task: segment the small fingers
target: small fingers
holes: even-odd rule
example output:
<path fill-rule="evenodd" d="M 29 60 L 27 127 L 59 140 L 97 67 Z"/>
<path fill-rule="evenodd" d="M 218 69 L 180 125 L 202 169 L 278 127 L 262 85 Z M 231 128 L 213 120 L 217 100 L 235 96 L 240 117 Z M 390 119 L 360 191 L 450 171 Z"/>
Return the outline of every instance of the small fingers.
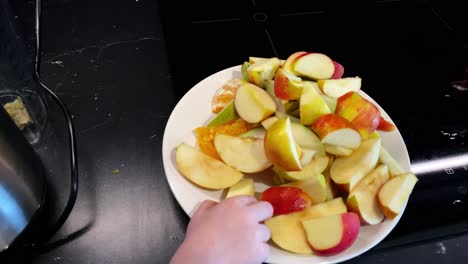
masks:
<path fill-rule="evenodd" d="M 257 201 L 254 197 L 246 195 L 238 195 L 240 196 L 236 196 L 226 199 L 226 201 L 228 201 L 237 205 L 243 206 L 247 206 L 256 203 Z"/>
<path fill-rule="evenodd" d="M 254 214 L 254 220 L 260 222 L 261 222 L 268 219 L 272 217 L 273 213 L 273 209 L 272 205 L 269 202 L 261 201 L 253 204 L 249 206 L 249 208 Z"/>
<path fill-rule="evenodd" d="M 267 226 L 263 224 L 259 224 L 256 230 L 256 237 L 258 242 L 266 242 L 270 239 L 271 235 L 270 231 Z"/>
<path fill-rule="evenodd" d="M 217 202 L 210 200 L 204 200 L 199 206 L 193 215 L 193 217 L 197 217 L 196 216 L 201 214 L 207 210 L 208 209 L 218 204 L 217 203 Z"/>

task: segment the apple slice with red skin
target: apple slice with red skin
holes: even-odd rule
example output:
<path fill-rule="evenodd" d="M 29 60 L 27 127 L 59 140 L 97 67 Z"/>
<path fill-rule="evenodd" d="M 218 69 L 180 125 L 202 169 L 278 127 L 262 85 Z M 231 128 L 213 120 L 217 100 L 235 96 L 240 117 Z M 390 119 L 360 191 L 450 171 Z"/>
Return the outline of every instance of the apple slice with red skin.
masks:
<path fill-rule="evenodd" d="M 292 73 L 300 77 L 305 77 L 310 78 L 315 80 L 326 79 L 330 79 L 333 75 L 335 71 L 335 66 L 332 60 L 326 55 L 321 53 L 316 53 L 310 52 L 301 55 L 297 57 L 293 63 L 292 68 Z"/>
<path fill-rule="evenodd" d="M 301 78 L 300 78 L 289 72 L 281 69 L 278 69 L 275 76 L 274 83 L 274 89 L 276 97 L 277 97 L 283 100 L 295 100 L 300 98 L 302 93 L 302 86 L 303 86 Z"/>
<path fill-rule="evenodd" d="M 336 114 L 326 114 L 316 119 L 312 126 L 312 130 L 320 137 L 322 143 L 327 144 L 340 146 L 349 148 L 354 149 L 358 147 L 361 143 L 361 137 L 359 133 L 355 130 L 353 125 L 348 121 L 342 117 Z"/>
<path fill-rule="evenodd" d="M 284 70 L 292 73 L 293 71 L 292 67 L 294 62 L 295 62 L 296 58 L 302 55 L 308 53 L 304 51 L 300 51 L 292 54 L 288 57 L 281 67 Z"/>
<path fill-rule="evenodd" d="M 358 236 L 360 229 L 360 221 L 358 215 L 349 211 L 348 213 L 338 214 L 302 221 L 302 224 L 306 233 L 308 242 L 311 248 L 317 255 L 324 256 L 328 256 L 335 255 L 344 251 L 350 247 L 355 241 Z"/>
<path fill-rule="evenodd" d="M 333 61 L 334 67 L 335 69 L 333 74 L 331 78 L 332 79 L 341 79 L 344 74 L 344 67 L 339 63 L 335 61 Z"/>
<path fill-rule="evenodd" d="M 306 208 L 310 207 L 312 203 L 311 199 L 308 194 L 301 189 L 296 187 L 274 186 L 265 190 L 260 196 L 260 200 L 269 202 L 272 206 L 274 210 L 273 214 L 274 216 L 278 215 L 287 214 L 304 210 Z"/>
<path fill-rule="evenodd" d="M 394 130 L 397 127 L 385 119 L 381 116 L 380 119 L 380 121 L 377 127 L 377 130 L 389 132 Z"/>

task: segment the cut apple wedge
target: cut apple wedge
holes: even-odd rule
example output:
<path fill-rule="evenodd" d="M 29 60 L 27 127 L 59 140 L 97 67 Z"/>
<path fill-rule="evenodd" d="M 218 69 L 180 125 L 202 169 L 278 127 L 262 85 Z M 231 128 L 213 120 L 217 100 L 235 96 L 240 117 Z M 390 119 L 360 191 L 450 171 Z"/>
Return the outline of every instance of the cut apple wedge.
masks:
<path fill-rule="evenodd" d="M 354 129 L 354 126 L 348 121 L 342 117 L 336 114 L 325 114 L 316 119 L 312 126 L 312 130 L 318 135 L 324 145 L 325 144 L 340 146 L 353 149 L 357 148 L 361 143 L 361 137 L 358 131 Z"/>
<path fill-rule="evenodd" d="M 299 188 L 308 194 L 310 198 L 311 205 L 318 204 L 327 201 L 327 185 L 325 177 L 321 173 L 315 177 L 313 177 L 303 180 L 290 182 L 281 186 L 291 187 L 295 187 Z"/>
<path fill-rule="evenodd" d="M 284 118 L 278 120 L 269 127 L 266 132 L 264 145 L 265 149 L 266 156 L 271 163 L 285 170 L 292 171 L 298 171 L 302 170 L 300 159 L 301 154 L 300 149 L 296 143 L 293 136 L 291 126 L 291 122 L 289 118 Z"/>
<path fill-rule="evenodd" d="M 331 215 L 314 219 L 305 220 L 301 222 L 305 231 L 308 242 L 314 253 L 323 256 L 331 256 L 343 252 L 351 246 L 357 238 L 360 230 L 360 224 L 359 217 L 354 213 L 345 213 L 339 214 Z"/>
<path fill-rule="evenodd" d="M 349 210 L 359 215 L 362 223 L 372 225 L 380 223 L 385 217 L 379 204 L 377 194 L 380 189 L 390 178 L 388 168 L 386 165 L 380 165 L 374 169 L 371 173 L 364 177 L 350 194 L 347 200 L 347 206 Z"/>
<path fill-rule="evenodd" d="M 406 172 L 401 168 L 401 167 L 398 162 L 394 159 L 384 146 L 381 146 L 379 156 L 379 162 L 380 162 L 388 166 L 391 177 L 394 177 L 402 174 Z"/>
<path fill-rule="evenodd" d="M 350 156 L 338 158 L 335 160 L 330 168 L 330 174 L 334 182 L 345 191 L 349 193 L 364 177 L 374 169 L 377 163 L 380 151 L 381 142 L 381 138 L 374 138 L 363 141 L 361 144 Z"/>
<path fill-rule="evenodd" d="M 274 77 L 278 68 L 280 67 L 280 60 L 275 57 L 268 59 L 259 61 L 250 65 L 246 70 L 249 78 L 250 82 L 258 86 L 263 87 L 266 80 L 272 80 Z"/>
<path fill-rule="evenodd" d="M 336 79 L 324 80 L 318 80 L 317 83 L 322 92 L 326 95 L 334 98 L 338 98 L 348 92 L 352 91 L 356 92 L 360 90 L 361 86 L 361 78 L 357 77 L 351 77 L 347 78 Z"/>
<path fill-rule="evenodd" d="M 330 174 L 329 173 L 329 168 L 327 168 L 323 173 L 327 185 L 326 188 L 326 192 L 327 196 L 326 201 L 328 201 L 338 197 L 338 192 L 334 183 L 331 178 Z M 333 159 L 331 158 L 330 158 L 331 160 Z M 331 166 L 330 164 L 329 166 Z"/>
<path fill-rule="evenodd" d="M 215 126 L 223 124 L 227 122 L 235 119 L 239 117 L 237 113 L 234 105 L 234 101 L 231 101 L 230 103 L 225 106 L 222 111 L 218 113 L 214 119 L 209 122 L 208 126 Z"/>
<path fill-rule="evenodd" d="M 317 84 L 311 83 L 303 86 L 302 94 L 300 100 L 300 118 L 301 124 L 306 125 L 310 125 L 318 118 L 323 115 L 331 113 L 331 111 L 327 104 L 321 95 L 317 91 L 313 86 Z"/>
<path fill-rule="evenodd" d="M 335 98 L 325 95 L 321 95 L 325 102 L 329 108 L 331 112 L 331 113 L 335 113 L 337 104 L 337 98 Z"/>
<path fill-rule="evenodd" d="M 283 186 L 275 186 L 267 189 L 260 195 L 260 200 L 269 202 L 273 208 L 273 216 L 287 214 L 295 212 L 301 211 L 311 206 L 311 199 L 308 194 L 301 189 L 297 187 Z"/>
<path fill-rule="evenodd" d="M 315 177 L 319 175 L 328 167 L 329 157 L 325 155 L 321 156 L 315 155 L 311 162 L 307 165 L 303 167 L 302 171 L 287 171 L 279 167 L 275 166 L 271 169 L 277 174 L 284 178 L 292 181 L 303 180 Z"/>
<path fill-rule="evenodd" d="M 255 188 L 253 179 L 242 179 L 237 183 L 230 187 L 227 194 L 226 195 L 226 199 L 232 197 L 242 195 L 254 196 L 255 194 Z"/>
<path fill-rule="evenodd" d="M 268 168 L 272 165 L 265 155 L 264 146 L 264 140 L 257 138 L 244 138 L 231 136 L 223 134 L 217 134 L 214 139 L 214 143 L 216 150 L 223 161 L 231 167 L 241 172 L 248 173 L 254 173 L 262 171 Z"/>
<path fill-rule="evenodd" d="M 281 67 L 284 70 L 292 73 L 293 72 L 293 68 L 292 67 L 294 62 L 296 58 L 302 55 L 308 53 L 304 51 L 299 51 L 294 53 L 289 56 Z"/>
<path fill-rule="evenodd" d="M 276 111 L 275 114 L 276 117 L 280 119 L 285 118 L 289 118 L 291 121 L 291 123 L 299 123 L 300 125 L 300 120 L 297 118 L 293 116 L 280 111 Z"/>
<path fill-rule="evenodd" d="M 231 186 L 242 180 L 243 174 L 220 161 L 213 158 L 182 142 L 176 149 L 176 162 L 178 170 L 180 171 L 182 175 L 192 182 L 202 187 L 210 189 L 223 189 Z"/>
<path fill-rule="evenodd" d="M 253 138 L 264 139 L 266 131 L 264 128 L 260 127 L 256 127 L 256 128 L 250 130 L 240 135 L 239 137 L 244 138 Z"/>
<path fill-rule="evenodd" d="M 239 116 L 246 121 L 250 123 L 257 123 L 262 121 L 271 115 L 276 111 L 276 105 L 271 96 L 264 90 L 255 85 L 247 83 L 240 86 L 235 94 L 234 103 L 235 108 Z"/>
<path fill-rule="evenodd" d="M 397 127 L 382 117 L 380 117 L 380 121 L 378 127 L 377 125 L 377 130 L 389 132 L 395 130 L 396 128 Z"/>
<path fill-rule="evenodd" d="M 276 95 L 274 89 L 274 80 L 265 80 L 264 87 L 266 92 L 274 99 L 276 99 Z"/>
<path fill-rule="evenodd" d="M 294 60 L 292 67 L 292 73 L 296 74 L 297 76 L 310 78 L 315 80 L 326 79 L 330 79 L 333 75 L 335 71 L 335 66 L 333 62 L 329 57 L 324 54 L 318 53 L 307 53 L 299 56 Z"/>
<path fill-rule="evenodd" d="M 247 72 L 247 68 L 252 64 L 248 62 L 244 62 L 241 67 L 241 71 L 242 79 L 247 82 L 249 81 L 249 77 Z"/>
<path fill-rule="evenodd" d="M 293 136 L 296 142 L 301 148 L 305 149 L 314 150 L 316 151 L 316 155 L 320 155 L 324 156 L 325 152 L 324 148 L 318 136 L 310 129 L 298 123 L 291 122 L 291 127 Z"/>
<path fill-rule="evenodd" d="M 312 251 L 307 241 L 306 234 L 302 226 L 301 221 L 330 215 L 345 213 L 347 209 L 341 197 L 336 199 L 318 204 L 305 209 L 302 211 L 284 215 L 275 216 L 265 221 L 265 224 L 269 229 L 271 233 L 271 238 L 280 248 L 294 253 L 303 254 L 312 254 Z"/>
<path fill-rule="evenodd" d="M 313 158 L 317 152 L 316 150 L 312 149 L 303 148 L 299 146 L 301 150 L 300 162 L 302 167 L 303 167 L 309 164 L 313 159 Z"/>
<path fill-rule="evenodd" d="M 345 157 L 351 155 L 353 151 L 353 149 L 335 145 L 325 144 L 324 143 L 325 152 L 329 153 L 330 154 L 335 155 L 339 157 Z"/>
<path fill-rule="evenodd" d="M 341 79 L 344 74 L 344 67 L 339 63 L 335 61 L 333 61 L 334 67 L 334 72 L 331 78 L 332 79 Z"/>
<path fill-rule="evenodd" d="M 392 219 L 401 213 L 407 203 L 410 196 L 414 187 L 418 180 L 418 178 L 414 174 L 406 173 L 399 176 L 393 178 L 384 184 L 380 190 L 378 196 L 379 202 L 382 208 L 384 213 L 388 218 Z"/>
<path fill-rule="evenodd" d="M 269 58 L 260 57 L 256 57 L 250 56 L 249 59 L 249 63 L 251 64 L 261 61 L 269 59 Z M 283 65 L 285 61 L 286 60 L 280 60 L 280 64 Z"/>
<path fill-rule="evenodd" d="M 275 116 L 271 116 L 273 117 L 270 117 L 262 121 L 261 124 L 265 130 L 266 130 L 277 121 L 279 120 L 279 118 Z"/>
<path fill-rule="evenodd" d="M 287 71 L 280 69 L 278 69 L 275 76 L 274 83 L 275 95 L 279 98 L 283 100 L 292 100 L 299 99 L 302 93 L 302 85 L 303 87 L 302 79 Z"/>

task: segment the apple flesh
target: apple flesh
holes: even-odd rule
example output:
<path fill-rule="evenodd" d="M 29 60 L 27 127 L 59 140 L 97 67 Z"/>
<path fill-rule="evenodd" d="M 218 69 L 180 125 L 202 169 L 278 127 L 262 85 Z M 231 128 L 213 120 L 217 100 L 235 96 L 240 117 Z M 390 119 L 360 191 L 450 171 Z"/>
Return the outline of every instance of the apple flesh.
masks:
<path fill-rule="evenodd" d="M 272 169 L 273 171 L 282 177 L 288 180 L 294 181 L 303 180 L 319 176 L 327 167 L 329 161 L 329 157 L 325 155 L 323 156 L 318 156 L 316 155 L 308 165 L 304 166 L 302 170 L 298 171 L 287 171 L 275 165 Z"/>
<path fill-rule="evenodd" d="M 274 81 L 274 85 L 275 95 L 279 98 L 283 100 L 292 100 L 299 99 L 301 95 L 302 91 L 302 80 L 298 77 L 287 71 L 281 70 L 283 69 L 278 69 L 275 76 Z"/>
<path fill-rule="evenodd" d="M 315 155 L 321 155 L 323 156 L 325 154 L 323 145 L 322 144 L 318 136 L 310 129 L 298 123 L 291 122 L 291 127 L 293 136 L 297 144 L 302 148 L 316 151 Z"/>
<path fill-rule="evenodd" d="M 303 180 L 290 182 L 281 186 L 291 187 L 295 187 L 299 188 L 308 194 L 310 198 L 311 205 L 318 204 L 327 201 L 327 183 L 325 178 L 321 173 L 315 177 L 313 177 Z"/>
<path fill-rule="evenodd" d="M 270 59 L 268 58 L 262 57 L 258 57 L 250 56 L 249 59 L 248 63 L 249 62 L 251 64 L 255 63 L 260 61 Z M 286 60 L 280 60 L 280 65 L 283 65 L 285 61 Z"/>
<path fill-rule="evenodd" d="M 291 121 L 287 118 L 283 118 L 278 120 L 269 127 L 266 132 L 264 142 L 266 156 L 271 163 L 285 170 L 294 171 L 298 171 L 302 170 L 302 166 L 300 162 L 300 158 L 301 154 L 300 149 L 296 143 L 293 136 L 291 126 Z"/>
<path fill-rule="evenodd" d="M 348 121 L 342 117 L 336 114 L 325 114 L 316 119 L 312 126 L 312 130 L 318 135 L 321 140 L 323 144 L 335 145 L 353 149 L 357 148 L 361 143 L 361 137 L 358 131 L 354 129 L 354 126 Z"/>
<path fill-rule="evenodd" d="M 391 155 L 384 146 L 381 146 L 380 152 L 379 155 L 379 162 L 380 162 L 386 165 L 389 169 L 389 170 L 391 177 L 395 177 L 402 174 L 407 172 L 403 170 L 399 164 Z"/>
<path fill-rule="evenodd" d="M 278 68 L 280 67 L 280 61 L 277 57 L 259 61 L 250 65 L 247 69 L 247 74 L 249 78 L 249 82 L 250 82 L 258 86 L 263 87 L 266 80 L 272 80 L 274 77 Z"/>
<path fill-rule="evenodd" d="M 225 163 L 231 167 L 241 172 L 248 173 L 254 173 L 262 171 L 268 168 L 272 165 L 265 155 L 264 146 L 264 139 L 248 137 L 246 138 L 238 137 L 222 134 L 217 134 L 214 139 L 214 145 L 218 154 Z"/>
<path fill-rule="evenodd" d="M 335 145 L 325 144 L 324 145 L 325 151 L 330 154 L 335 155 L 341 157 L 345 157 L 351 155 L 353 151 L 353 149 Z"/>
<path fill-rule="evenodd" d="M 331 215 L 319 218 L 302 221 L 302 224 L 306 234 L 307 240 L 314 253 L 321 256 L 328 256 L 335 255 L 344 251 L 350 247 L 357 238 L 360 230 L 360 223 L 359 218 L 355 213 L 350 212 L 346 213 Z"/>
<path fill-rule="evenodd" d="M 325 95 L 321 95 L 325 102 L 329 108 L 331 112 L 331 113 L 335 113 L 337 104 L 337 98 L 335 98 Z"/>
<path fill-rule="evenodd" d="M 388 168 L 386 165 L 380 165 L 362 179 L 348 197 L 347 202 L 347 206 L 349 210 L 359 215 L 362 223 L 372 225 L 380 223 L 385 217 L 379 204 L 377 194 L 380 189 L 390 178 Z"/>
<path fill-rule="evenodd" d="M 362 97 L 359 93 L 351 91 L 338 98 L 336 113 L 352 123 L 354 127 L 358 130 L 361 135 L 363 139 L 365 139 L 376 130 L 380 121 L 380 111 L 376 106 L 366 99 Z"/>
<path fill-rule="evenodd" d="M 407 202 L 418 179 L 414 174 L 406 173 L 399 176 L 393 178 L 384 184 L 378 193 L 378 199 L 384 213 L 388 218 L 393 219 L 402 212 Z"/>
<path fill-rule="evenodd" d="M 345 213 L 347 209 L 341 197 L 333 200 L 314 205 L 301 211 L 285 215 L 281 215 L 270 218 L 264 222 L 271 232 L 271 238 L 273 242 L 283 249 L 294 253 L 303 254 L 312 254 L 312 250 L 308 244 L 306 234 L 302 226 L 301 221 L 330 215 Z"/>
<path fill-rule="evenodd" d="M 311 199 L 308 194 L 301 189 L 296 187 L 278 186 L 274 186 L 265 190 L 260 196 L 260 200 L 269 202 L 272 206 L 274 210 L 273 211 L 274 216 L 278 215 L 287 214 L 303 210 L 311 206 Z"/>
<path fill-rule="evenodd" d="M 382 117 L 380 117 L 380 121 L 378 127 L 377 125 L 377 130 L 389 132 L 395 130 L 396 128 L 397 127 Z"/>
<path fill-rule="evenodd" d="M 334 98 L 338 98 L 348 92 L 352 91 L 356 92 L 360 90 L 361 86 L 361 78 L 357 77 L 350 78 L 335 79 L 325 80 L 318 80 L 317 83 L 322 92 L 326 95 Z"/>
<path fill-rule="evenodd" d="M 192 182 L 202 187 L 210 189 L 223 189 L 231 186 L 242 180 L 243 174 L 220 161 L 211 157 L 184 143 L 181 143 L 176 149 L 176 162 L 178 170 L 180 171 L 182 175 Z"/>
<path fill-rule="evenodd" d="M 304 51 L 299 51 L 294 53 L 289 56 L 281 67 L 284 70 L 293 73 L 293 68 L 292 68 L 294 61 L 295 63 L 296 58 L 302 55 L 308 53 Z"/>
<path fill-rule="evenodd" d="M 301 97 L 300 98 L 300 120 L 301 124 L 306 125 L 312 125 L 316 119 L 323 115 L 331 113 L 331 111 L 327 104 L 323 98 L 318 92 L 316 88 L 315 89 L 316 84 L 311 82 L 306 83 L 308 84 L 304 84 Z"/>
<path fill-rule="evenodd" d="M 260 127 L 256 127 L 256 128 L 250 130 L 240 135 L 239 137 L 244 138 L 253 138 L 264 139 L 266 131 L 264 128 Z"/>
<path fill-rule="evenodd" d="M 364 141 L 350 156 L 337 158 L 330 167 L 330 174 L 333 181 L 346 192 L 351 192 L 358 183 L 369 173 L 376 167 L 380 151 L 381 143 L 381 138 L 372 138 Z"/>
<path fill-rule="evenodd" d="M 247 122 L 252 123 L 257 123 L 262 121 L 271 115 L 276 111 L 276 105 L 272 98 L 266 91 L 255 85 L 249 83 L 245 83 L 239 87 L 235 95 L 234 100 L 234 105 L 237 112 L 239 116 Z"/>
<path fill-rule="evenodd" d="M 335 61 L 333 61 L 334 67 L 334 72 L 331 78 L 332 79 L 341 79 L 344 74 L 344 67 L 339 63 Z"/>
<path fill-rule="evenodd" d="M 333 62 L 329 57 L 324 54 L 318 53 L 307 53 L 299 56 L 294 60 L 292 67 L 292 73 L 293 73 L 300 77 L 305 77 L 316 80 L 325 79 L 330 79 L 333 75 L 335 71 L 335 66 Z"/>
<path fill-rule="evenodd" d="M 255 194 L 255 188 L 253 179 L 242 179 L 242 180 L 230 187 L 227 194 L 226 195 L 226 199 L 232 197 L 241 195 L 254 196 Z"/>

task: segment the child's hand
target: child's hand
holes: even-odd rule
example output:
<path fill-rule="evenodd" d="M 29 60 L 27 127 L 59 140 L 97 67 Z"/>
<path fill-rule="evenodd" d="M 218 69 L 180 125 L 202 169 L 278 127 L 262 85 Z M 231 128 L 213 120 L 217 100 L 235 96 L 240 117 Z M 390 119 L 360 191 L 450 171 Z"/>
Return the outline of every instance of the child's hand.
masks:
<path fill-rule="evenodd" d="M 225 200 L 219 203 L 207 200 L 203 202 L 193 216 L 187 228 L 186 238 L 172 259 L 170 264 L 189 264 L 193 263 L 214 264 L 248 264 L 261 263 L 269 256 L 269 246 L 266 242 L 270 239 L 270 233 L 267 227 L 260 223 L 272 216 L 273 209 L 270 203 L 266 202 L 258 202 L 255 198 L 248 196 L 237 196 Z"/>

